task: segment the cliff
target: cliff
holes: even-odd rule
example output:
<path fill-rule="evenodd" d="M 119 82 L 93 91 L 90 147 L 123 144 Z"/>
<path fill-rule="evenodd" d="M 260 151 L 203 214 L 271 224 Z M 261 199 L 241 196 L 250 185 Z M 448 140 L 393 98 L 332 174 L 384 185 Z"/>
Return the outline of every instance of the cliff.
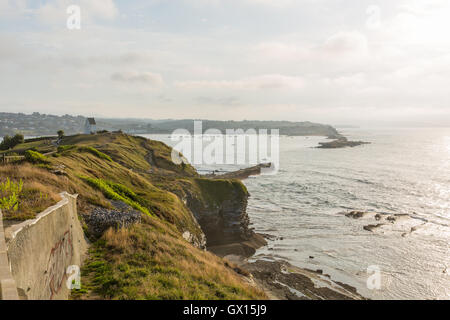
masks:
<path fill-rule="evenodd" d="M 256 299 L 265 297 L 264 293 L 249 284 L 233 265 L 210 253 L 203 250 L 207 247 L 230 246 L 247 255 L 255 250 L 245 242 L 252 242 L 256 236 L 248 227 L 248 217 L 245 210 L 248 194 L 242 183 L 236 180 L 218 180 L 201 178 L 191 165 L 176 165 L 171 160 L 171 148 L 162 143 L 119 133 L 103 133 L 95 135 L 79 135 L 64 137 L 55 153 L 45 158 L 39 154 L 39 141 L 34 140 L 21 146 L 20 152 L 27 158 L 15 164 L 0 166 L 0 180 L 22 181 L 23 187 L 18 200 L 18 210 L 4 210 L 4 218 L 13 223 L 18 219 L 34 218 L 42 209 L 59 201 L 57 194 L 62 190 L 79 195 L 77 203 L 84 232 L 91 242 L 87 258 L 82 268 L 82 289 L 73 294 L 75 299 Z"/>
<path fill-rule="evenodd" d="M 225 256 L 231 254 L 246 257 L 253 255 L 257 248 L 267 244 L 263 237 L 254 233 L 249 227 L 249 219 L 246 211 L 249 194 L 245 186 L 240 181 L 236 180 L 197 178 L 189 181 L 183 181 L 183 189 L 180 195 L 195 216 L 206 236 L 208 250 L 209 250 L 221 256 Z"/>

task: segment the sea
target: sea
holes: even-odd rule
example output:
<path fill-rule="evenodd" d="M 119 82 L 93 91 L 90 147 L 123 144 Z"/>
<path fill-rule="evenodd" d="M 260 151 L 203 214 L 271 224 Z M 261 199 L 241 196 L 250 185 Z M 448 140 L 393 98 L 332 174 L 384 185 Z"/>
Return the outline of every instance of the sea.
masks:
<path fill-rule="evenodd" d="M 372 299 L 450 299 L 450 128 L 353 128 L 339 130 L 351 140 L 361 140 L 371 143 L 354 148 L 330 149 L 316 148 L 320 142 L 329 141 L 324 137 L 298 137 L 280 136 L 279 141 L 279 171 L 275 174 L 250 177 L 244 181 L 250 195 L 247 211 L 255 231 L 269 235 L 271 239 L 266 247 L 259 249 L 253 259 L 285 260 L 298 267 L 321 271 L 332 279 L 355 287 L 362 296 Z M 246 167 L 246 165 L 195 164 L 200 173 L 224 172 Z M 169 135 L 143 135 L 148 138 L 159 140 L 176 147 L 177 143 L 171 140 Z M 345 216 L 350 211 L 370 212 L 367 216 L 357 219 Z M 394 222 L 383 219 L 383 223 L 374 219 L 375 214 L 384 217 L 396 217 Z M 371 231 L 363 228 L 368 225 L 379 225 Z"/>

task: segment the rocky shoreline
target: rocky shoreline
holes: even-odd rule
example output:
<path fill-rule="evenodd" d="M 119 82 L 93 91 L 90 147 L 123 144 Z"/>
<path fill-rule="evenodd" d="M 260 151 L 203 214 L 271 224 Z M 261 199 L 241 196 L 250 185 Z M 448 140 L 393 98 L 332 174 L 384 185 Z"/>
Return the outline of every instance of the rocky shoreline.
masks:
<path fill-rule="evenodd" d="M 208 250 L 238 266 L 248 278 L 264 291 L 270 299 L 277 300 L 358 300 L 364 299 L 357 291 L 354 287 L 341 283 L 332 280 L 329 275 L 323 274 L 322 270 L 311 270 L 299 268 L 292 265 L 287 261 L 278 259 L 268 256 L 255 256 L 256 250 L 267 245 L 266 238 L 269 242 L 271 239 L 270 235 L 257 234 L 252 230 L 248 229 L 245 237 L 241 238 L 229 243 L 212 245 L 207 246 Z M 270 163 L 261 165 L 228 173 L 221 175 L 214 176 L 214 178 L 230 178 L 245 179 L 252 175 L 256 175 L 261 173 L 261 168 L 270 167 Z M 246 198 L 240 209 L 248 224 L 248 216 L 246 212 L 247 202 Z"/>
<path fill-rule="evenodd" d="M 264 289 L 267 295 L 274 300 L 365 300 L 362 296 L 358 294 L 355 288 L 345 284 L 331 280 L 329 275 L 323 274 L 322 269 L 317 271 L 299 268 L 292 265 L 288 262 L 283 260 L 269 260 L 267 256 L 262 259 L 260 258 L 254 262 L 244 262 L 241 267 L 250 272 L 253 276 L 257 284 Z"/>
<path fill-rule="evenodd" d="M 215 179 L 235 179 L 244 180 L 251 176 L 260 175 L 262 172 L 262 170 L 271 168 L 272 163 L 262 163 L 264 164 L 259 164 L 255 166 L 238 170 L 237 171 L 229 172 L 222 174 L 218 174 L 214 173 L 206 175 L 205 176 L 205 177 Z"/>

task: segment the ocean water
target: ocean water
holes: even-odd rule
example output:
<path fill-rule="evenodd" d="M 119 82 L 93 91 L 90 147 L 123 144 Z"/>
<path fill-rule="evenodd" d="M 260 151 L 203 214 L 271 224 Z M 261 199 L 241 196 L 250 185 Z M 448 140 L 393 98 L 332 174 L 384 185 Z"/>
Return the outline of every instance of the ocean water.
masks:
<path fill-rule="evenodd" d="M 353 140 L 364 140 L 372 143 L 356 148 L 334 149 L 319 149 L 313 148 L 326 139 L 322 137 L 280 137 L 280 169 L 278 174 L 252 177 L 244 181 L 251 195 L 248 210 L 252 226 L 256 231 L 274 236 L 276 240 L 269 241 L 268 246 L 259 250 L 254 258 L 284 259 L 297 266 L 322 271 L 333 279 L 356 287 L 363 296 L 374 299 L 450 299 L 450 129 L 385 129 L 346 129 L 341 132 Z M 404 214 L 393 224 L 388 223 L 371 232 L 363 229 L 365 225 L 378 223 L 371 217 L 356 219 L 349 218 L 342 214 L 352 210 L 368 211 L 383 214 Z M 372 273 L 368 272 L 368 267 L 380 270 L 380 288 L 368 289 L 367 282 Z M 226 171 L 236 169 L 240 166 L 198 165 L 197 169 L 203 172 L 214 169 Z M 163 141 L 173 146 L 168 136 L 148 135 L 147 137 Z"/>

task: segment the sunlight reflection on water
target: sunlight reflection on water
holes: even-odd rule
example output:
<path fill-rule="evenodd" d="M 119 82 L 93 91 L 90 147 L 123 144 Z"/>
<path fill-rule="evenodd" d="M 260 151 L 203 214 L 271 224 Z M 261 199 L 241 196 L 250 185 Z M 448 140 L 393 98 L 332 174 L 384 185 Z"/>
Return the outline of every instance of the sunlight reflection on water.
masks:
<path fill-rule="evenodd" d="M 281 137 L 280 156 L 281 167 L 278 175 L 254 177 L 244 181 L 250 193 L 248 213 L 256 231 L 282 237 L 284 240 L 270 241 L 268 247 L 259 250 L 258 254 L 281 257 L 300 267 L 323 270 L 335 279 L 357 287 L 360 293 L 370 298 L 389 299 L 417 298 L 422 299 L 450 299 L 450 159 L 450 129 L 374 130 L 351 129 L 345 132 L 351 139 L 368 141 L 372 144 L 356 148 L 332 150 L 323 150 L 311 148 L 324 138 L 316 137 Z M 368 232 L 362 228 L 368 223 L 363 219 L 350 219 L 339 213 L 350 210 L 359 210 L 395 214 L 408 214 L 407 218 L 392 226 L 388 225 L 375 232 Z M 366 270 L 369 265 L 379 265 L 383 275 L 383 285 L 380 291 L 368 290 L 366 286 L 367 275 Z"/>

